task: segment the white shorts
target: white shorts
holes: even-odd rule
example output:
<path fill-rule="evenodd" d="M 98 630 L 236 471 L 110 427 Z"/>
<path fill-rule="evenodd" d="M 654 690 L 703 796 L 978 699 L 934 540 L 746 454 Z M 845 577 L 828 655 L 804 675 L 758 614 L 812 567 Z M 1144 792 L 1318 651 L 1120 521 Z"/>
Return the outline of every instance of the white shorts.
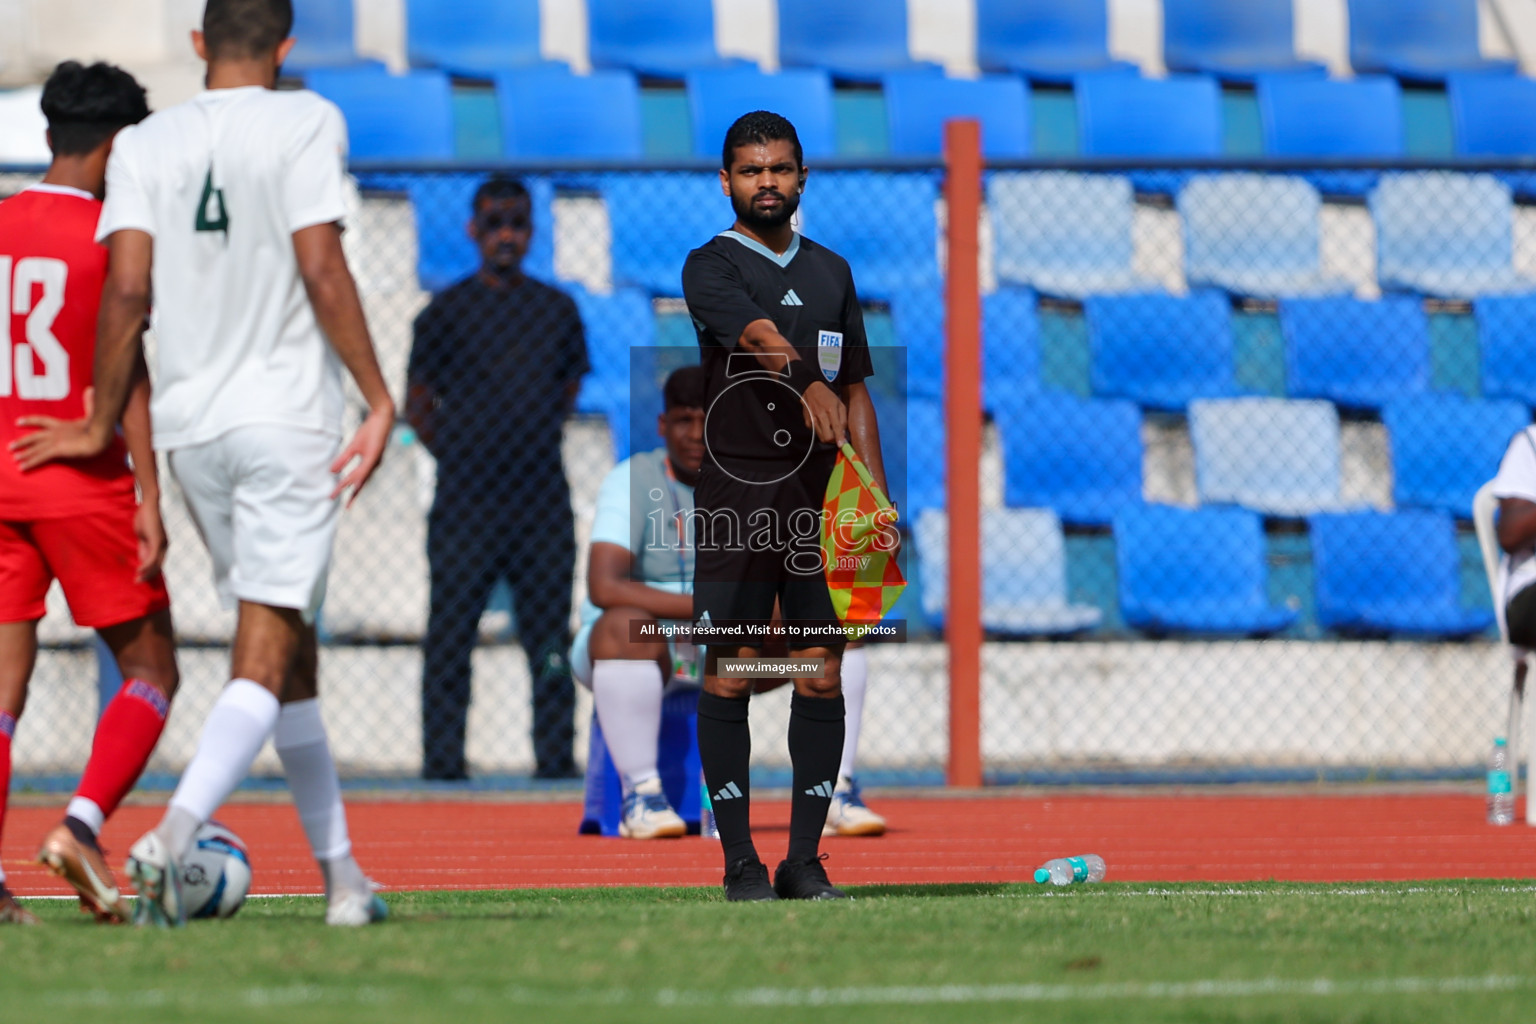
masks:
<path fill-rule="evenodd" d="M 670 694 L 680 689 L 697 688 L 701 685 L 702 648 L 669 640 L 669 653 L 675 669 L 665 681 L 664 694 Z M 594 624 L 588 623 L 582 625 L 575 636 L 569 653 L 568 662 L 573 676 L 580 685 L 591 690 L 593 674 L 593 662 L 590 651 L 590 640 Z"/>
<path fill-rule="evenodd" d="M 340 504 L 330 496 L 337 480 L 329 469 L 340 448 L 340 438 L 330 434 L 277 425 L 253 425 L 236 428 L 204 444 L 174 449 L 169 453 L 170 468 L 184 494 L 191 516 L 212 559 L 215 587 L 225 608 L 242 601 L 298 610 L 311 623 L 324 596 Z"/>

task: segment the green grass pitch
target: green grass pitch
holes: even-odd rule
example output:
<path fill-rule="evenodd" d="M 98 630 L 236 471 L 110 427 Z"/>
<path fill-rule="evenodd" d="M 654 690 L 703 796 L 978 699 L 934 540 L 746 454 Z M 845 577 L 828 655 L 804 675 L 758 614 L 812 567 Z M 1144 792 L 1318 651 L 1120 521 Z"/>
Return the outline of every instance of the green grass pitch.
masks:
<path fill-rule="evenodd" d="M 1015 885 L 861 887 L 852 903 L 726 905 L 714 889 L 537 890 L 390 894 L 391 921 L 359 931 L 325 928 L 318 899 L 253 899 L 232 922 L 197 922 L 176 933 L 97 927 L 64 901 L 36 902 L 44 927 L 0 929 L 0 1020 L 365 1022 L 592 1021 L 741 1022 L 816 1019 L 844 1021 L 1322 1021 L 1389 1022 L 1529 1019 L 1536 996 L 1532 925 L 1536 888 L 1519 883 L 1460 881 L 1365 885 L 1101 885 L 1065 891 Z"/>

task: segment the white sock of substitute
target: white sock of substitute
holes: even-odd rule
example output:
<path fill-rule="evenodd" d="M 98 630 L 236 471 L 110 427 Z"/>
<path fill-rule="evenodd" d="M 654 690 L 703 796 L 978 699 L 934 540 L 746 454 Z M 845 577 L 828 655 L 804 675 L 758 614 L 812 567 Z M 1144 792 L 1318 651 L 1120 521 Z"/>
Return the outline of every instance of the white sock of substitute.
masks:
<path fill-rule="evenodd" d="M 839 777 L 853 777 L 856 773 L 856 758 L 868 672 L 867 648 L 845 649 L 841 665 L 841 686 L 846 708 L 845 727 L 845 736 L 839 773 Z"/>
<path fill-rule="evenodd" d="M 352 856 L 346 814 L 337 773 L 317 698 L 283 704 L 274 735 L 274 745 L 282 762 L 292 796 L 313 853 L 325 877 L 328 894 L 332 889 L 366 890 L 367 882 Z"/>
<path fill-rule="evenodd" d="M 661 724 L 664 683 L 659 665 L 653 661 L 629 660 L 599 660 L 594 663 L 592 687 L 595 708 L 606 746 L 626 793 L 642 782 L 658 777 L 657 762 L 658 738 Z"/>
<path fill-rule="evenodd" d="M 197 825 L 208 820 L 245 777 L 275 727 L 280 712 L 277 697 L 250 679 L 234 679 L 225 687 L 206 719 L 196 753 L 184 772 L 159 830 L 174 857 L 181 859 L 190 847 Z"/>

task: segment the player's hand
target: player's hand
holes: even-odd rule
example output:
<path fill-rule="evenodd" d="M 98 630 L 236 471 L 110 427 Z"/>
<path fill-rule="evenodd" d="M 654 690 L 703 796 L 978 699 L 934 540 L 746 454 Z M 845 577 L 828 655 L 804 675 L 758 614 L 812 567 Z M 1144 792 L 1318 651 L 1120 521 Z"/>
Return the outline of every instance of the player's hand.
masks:
<path fill-rule="evenodd" d="M 24 428 L 32 428 L 32 432 L 12 442 L 9 447 L 20 469 L 27 472 L 53 460 L 90 458 L 104 451 L 112 438 L 112 424 L 98 424 L 93 421 L 94 388 L 87 388 L 83 394 L 85 416 L 77 420 L 66 420 L 45 416 L 26 416 L 18 419 L 17 425 Z"/>
<path fill-rule="evenodd" d="M 817 381 L 804 391 L 802 411 L 807 426 L 812 428 L 823 443 L 839 444 L 846 440 L 847 418 L 847 409 L 835 392 L 823 382 Z"/>
<path fill-rule="evenodd" d="M 351 493 L 346 500 L 345 507 L 350 507 L 381 461 L 394 425 L 395 412 L 392 404 L 386 404 L 372 409 L 350 441 L 330 467 L 332 474 L 342 474 L 331 496 L 334 500 L 350 487 Z"/>
<path fill-rule="evenodd" d="M 158 499 L 141 501 L 134 518 L 134 531 L 136 536 L 139 564 L 135 578 L 140 582 L 149 582 L 160 575 L 168 547 L 168 541 L 161 516 Z"/>

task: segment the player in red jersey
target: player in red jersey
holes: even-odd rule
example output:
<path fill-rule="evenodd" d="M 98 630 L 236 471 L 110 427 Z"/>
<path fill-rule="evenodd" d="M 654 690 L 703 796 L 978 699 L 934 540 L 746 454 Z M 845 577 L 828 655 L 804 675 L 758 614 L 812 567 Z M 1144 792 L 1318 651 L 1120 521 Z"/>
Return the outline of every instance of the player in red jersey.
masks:
<path fill-rule="evenodd" d="M 37 651 L 37 629 L 49 585 L 59 579 L 77 625 L 97 629 L 116 657 L 125 684 L 102 713 L 82 780 L 62 823 L 46 837 L 37 859 L 76 888 L 85 907 L 103 918 L 126 919 L 128 912 L 98 844 L 97 832 L 138 778 L 164 728 L 165 714 L 178 682 L 169 600 L 159 572 L 166 548 L 150 429 L 148 376 L 142 365 L 116 440 L 99 456 L 22 471 L 17 459 L 0 457 L 0 828 L 3 821 L 11 766 L 11 741 L 24 705 Z M 0 203 L 0 439 L 19 457 L 29 430 L 19 421 L 36 416 L 75 418 L 89 414 L 97 316 L 108 264 L 108 250 L 94 241 L 110 150 L 117 131 L 149 115 L 144 91 L 129 73 L 108 65 L 67 62 L 56 67 L 41 93 L 53 158 L 43 181 Z M 0 870 L 0 922 L 34 923 L 36 919 L 7 890 Z"/>

